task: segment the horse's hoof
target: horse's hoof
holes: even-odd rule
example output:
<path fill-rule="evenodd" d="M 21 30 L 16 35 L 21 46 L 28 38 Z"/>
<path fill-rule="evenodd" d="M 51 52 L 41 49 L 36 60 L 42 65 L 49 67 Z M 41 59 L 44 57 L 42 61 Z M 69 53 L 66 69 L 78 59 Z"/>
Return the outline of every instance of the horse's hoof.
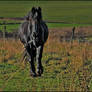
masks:
<path fill-rule="evenodd" d="M 37 70 L 37 75 L 40 76 L 41 76 L 42 73 L 43 75 L 43 67 L 41 67 L 41 68 Z"/>
<path fill-rule="evenodd" d="M 31 77 L 37 77 L 37 75 L 35 74 L 30 74 Z"/>
<path fill-rule="evenodd" d="M 37 76 L 41 77 L 41 74 L 39 73 L 37 73 Z"/>
<path fill-rule="evenodd" d="M 42 73 L 41 70 L 39 71 L 37 71 L 37 76 L 39 76 L 40 77 Z"/>

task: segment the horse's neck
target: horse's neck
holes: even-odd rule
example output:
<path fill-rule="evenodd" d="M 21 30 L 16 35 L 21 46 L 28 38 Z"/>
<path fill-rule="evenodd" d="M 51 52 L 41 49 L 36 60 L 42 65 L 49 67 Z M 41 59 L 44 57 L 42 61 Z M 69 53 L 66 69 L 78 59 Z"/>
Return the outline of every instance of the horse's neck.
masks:
<path fill-rule="evenodd" d="M 28 22 L 28 30 L 30 33 L 31 35 L 33 31 L 34 29 L 35 31 L 35 26 L 32 26 L 32 22 Z M 38 24 L 40 25 L 38 25 L 39 27 L 38 31 L 41 27 L 42 30 L 42 26 L 44 22 L 43 20 L 40 20 Z M 41 30 L 40 29 L 40 31 L 41 31 Z"/>
<path fill-rule="evenodd" d="M 28 23 L 28 34 L 29 36 L 32 35 L 32 25 L 29 21 Z"/>

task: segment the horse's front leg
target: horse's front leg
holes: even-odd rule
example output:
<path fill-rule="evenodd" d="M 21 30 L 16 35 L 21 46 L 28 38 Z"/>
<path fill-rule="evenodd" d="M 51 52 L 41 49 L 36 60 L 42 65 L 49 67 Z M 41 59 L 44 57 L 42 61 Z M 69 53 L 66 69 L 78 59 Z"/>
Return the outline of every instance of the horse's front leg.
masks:
<path fill-rule="evenodd" d="M 42 58 L 43 46 L 39 46 L 36 50 L 36 55 L 37 67 L 37 72 L 38 76 L 41 76 L 42 72 L 43 74 L 43 69 L 41 61 Z"/>
<path fill-rule="evenodd" d="M 31 46 L 27 46 L 26 48 L 28 55 L 29 62 L 31 67 L 30 66 L 31 70 L 30 68 L 31 72 L 31 76 L 36 77 L 35 69 L 34 62 L 34 57 L 33 52 L 34 54 L 33 50 L 34 49 L 29 47 Z"/>

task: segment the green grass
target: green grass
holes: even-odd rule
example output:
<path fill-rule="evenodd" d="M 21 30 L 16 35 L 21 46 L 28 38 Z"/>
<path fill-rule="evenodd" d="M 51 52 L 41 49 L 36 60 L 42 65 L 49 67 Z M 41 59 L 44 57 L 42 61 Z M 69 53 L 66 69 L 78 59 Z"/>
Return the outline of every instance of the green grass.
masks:
<path fill-rule="evenodd" d="M 73 27 L 73 26 L 77 27 L 82 26 L 92 26 L 88 24 L 68 24 L 56 23 L 50 24 L 52 23 L 47 23 L 48 28 L 56 28 L 69 27 Z M 15 29 L 17 29 L 21 26 L 18 24 L 14 25 L 6 25 L 7 30 L 5 31 L 10 32 L 11 32 Z M 0 30 L 4 31 L 2 30 L 4 30 L 4 26 L 0 26 Z"/>
<path fill-rule="evenodd" d="M 91 26 L 91 24 L 69 24 L 57 23 L 52 23 L 54 24 L 50 23 L 47 23 L 49 29 L 50 28 L 56 28 L 69 27 L 75 27 L 73 26 L 78 27 L 80 27 L 83 26 L 81 27 L 86 26 Z"/>
<path fill-rule="evenodd" d="M 35 1 L 35 2 L 32 1 L 28 2 L 30 1 L 26 1 L 20 2 L 16 1 L 10 2 L 12 1 L 8 2 L 8 1 L 3 2 L 4 1 L 0 2 L 0 16 L 11 17 L 22 17 L 26 15 L 28 13 L 32 6 L 41 6 L 42 8 L 43 14 L 43 18 L 47 20 L 57 20 L 66 21 L 70 22 L 68 21 L 73 21 L 77 23 L 80 22 L 78 23 L 83 22 L 81 23 L 85 22 L 86 24 L 86 22 L 90 23 L 91 22 L 92 24 L 91 20 L 92 16 L 91 8 L 92 10 L 92 2 L 87 1 L 89 2 L 78 1 L 80 2 L 74 1 L 65 2 L 63 1 L 57 1 L 59 2 L 55 1 L 52 2 L 48 1 L 50 2 L 46 1 L 38 1 L 40 2 Z"/>
<path fill-rule="evenodd" d="M 14 64 L 4 63 L 0 63 L 0 89 L 2 89 L 4 91 L 16 91 L 14 90 L 19 91 L 44 91 L 42 90 L 49 91 L 60 91 L 60 90 L 64 91 L 71 90 L 73 91 L 73 87 L 75 91 L 81 91 L 82 89 L 80 85 L 80 82 L 78 77 L 79 75 L 79 71 L 78 74 L 75 73 L 73 69 L 73 65 L 72 67 L 71 64 L 66 65 L 66 61 L 61 63 L 60 62 L 59 60 L 51 60 L 46 64 L 45 65 L 45 61 L 49 59 L 47 58 L 46 57 L 44 63 L 43 61 L 44 68 L 44 72 L 42 76 L 43 77 L 39 77 L 35 78 L 30 77 L 30 67 L 29 63 L 25 66 L 27 67 L 23 69 L 21 66 L 22 65 Z M 92 81 L 90 81 L 89 86 L 90 84 L 90 89 L 88 90 L 92 90 L 91 84 L 92 86 Z M 49 58 L 52 57 L 53 57 L 52 55 L 50 55 Z M 82 69 L 80 67 L 81 71 L 80 73 L 82 73 Z M 11 76 L 11 79 L 8 80 L 8 78 L 10 78 Z M 56 56 L 54 55 L 55 56 L 54 57 L 58 57 Z M 88 63 L 90 62 L 89 60 Z M 44 60 L 44 57 L 43 58 Z"/>
<path fill-rule="evenodd" d="M 69 24 L 57 23 L 46 23 L 49 29 L 50 28 L 56 28 L 69 27 L 75 27 L 73 26 L 78 27 L 82 27 L 85 26 L 83 27 L 87 26 L 91 26 L 91 24 Z M 21 24 L 17 24 L 13 25 L 6 25 L 7 30 L 5 31 L 10 32 L 11 32 L 15 29 L 19 29 L 20 25 Z M 4 29 L 4 25 L 2 26 L 0 26 L 0 30 L 3 31 Z"/>
<path fill-rule="evenodd" d="M 5 63 L 1 63 L 0 66 L 0 88 L 2 89 L 5 83 L 5 86 L 3 90 L 6 91 L 11 91 L 9 90 L 14 91 L 14 90 L 19 91 L 26 91 L 30 90 L 28 91 L 32 90 L 30 91 L 34 90 L 38 91 L 45 90 L 54 90 L 54 91 L 58 89 L 59 83 L 60 81 L 61 83 L 61 79 L 59 79 L 59 77 L 56 78 L 57 73 L 53 72 L 55 73 L 51 72 L 49 73 L 47 70 L 48 67 L 44 69 L 45 72 L 42 77 L 35 78 L 31 78 L 30 76 L 29 69 L 29 63 L 24 70 L 20 68 L 22 67 L 19 66 L 18 68 L 18 65 L 11 64 Z M 14 74 L 14 75 L 8 82 L 7 79 L 8 78 L 12 75 Z M 14 73 L 19 69 L 19 70 L 15 75 Z"/>
<path fill-rule="evenodd" d="M 19 1 L 0 1 L 0 16 L 7 17 L 22 17 L 26 16 L 29 11 L 30 11 L 33 6 L 38 6 L 42 7 L 42 9 L 43 19 L 46 20 L 57 21 L 61 21 L 70 22 L 74 24 L 48 24 L 50 28 L 55 27 L 71 26 L 73 26 L 75 23 L 75 27 L 76 25 L 80 26 L 87 25 L 92 25 L 92 11 L 91 13 L 92 7 L 92 2 L 90 1 L 65 1 L 67 2 L 61 1 L 38 1 L 40 2 L 34 1 L 21 1 L 23 2 Z M 88 24 L 83 24 L 86 23 Z M 79 24 L 80 23 L 82 24 Z"/>

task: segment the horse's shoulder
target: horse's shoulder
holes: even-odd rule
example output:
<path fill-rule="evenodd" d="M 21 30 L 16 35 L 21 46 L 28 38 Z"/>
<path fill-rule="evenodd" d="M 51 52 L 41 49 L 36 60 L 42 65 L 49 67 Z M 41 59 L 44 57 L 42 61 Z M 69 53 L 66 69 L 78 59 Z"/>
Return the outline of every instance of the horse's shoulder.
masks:
<path fill-rule="evenodd" d="M 22 23 L 21 24 L 22 29 L 24 27 L 28 27 L 29 22 L 27 21 L 25 21 Z"/>
<path fill-rule="evenodd" d="M 28 36 L 27 35 L 28 33 L 27 29 L 28 31 L 28 26 L 29 22 L 25 21 L 21 23 L 19 31 L 19 34 L 24 35 Z"/>

